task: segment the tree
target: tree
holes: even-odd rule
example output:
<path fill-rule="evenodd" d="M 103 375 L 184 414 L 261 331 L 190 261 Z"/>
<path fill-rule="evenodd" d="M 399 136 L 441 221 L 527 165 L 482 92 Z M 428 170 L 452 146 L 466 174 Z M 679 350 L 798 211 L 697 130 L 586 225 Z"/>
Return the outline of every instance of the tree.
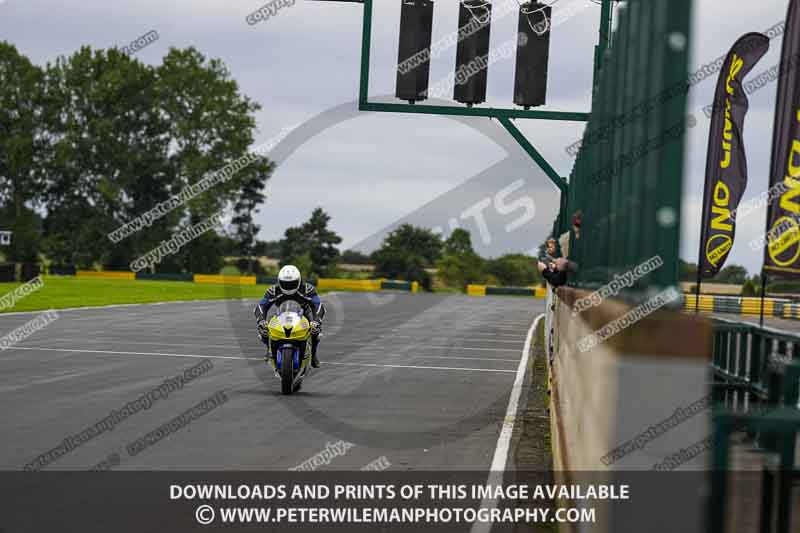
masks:
<path fill-rule="evenodd" d="M 160 66 L 148 66 L 115 49 L 95 50 L 85 46 L 71 56 L 59 58 L 47 68 L 44 86 L 50 113 L 45 115 L 53 155 L 48 158 L 46 195 L 48 216 L 44 223 L 48 252 L 56 261 L 92 266 L 96 262 L 111 268 L 127 268 L 129 262 L 169 238 L 180 228 L 198 223 L 232 204 L 240 222 L 236 229 L 246 247 L 253 247 L 252 212 L 259 199 L 252 196 L 273 169 L 268 159 L 260 156 L 250 158 L 248 164 L 208 191 L 177 205 L 144 229 L 114 244 L 105 235 L 175 196 L 204 177 L 245 156 L 253 142 L 255 114 L 261 107 L 239 92 L 238 86 L 220 59 L 208 60 L 194 48 L 170 50 Z M 193 255 L 184 250 L 166 259 L 158 268 L 212 272 L 222 260 L 204 252 Z M 207 250 L 220 254 L 228 247 L 207 235 L 203 241 L 216 243 Z"/>
<path fill-rule="evenodd" d="M 238 245 L 238 253 L 243 258 L 252 260 L 248 262 L 247 273 L 250 274 L 254 272 L 253 258 L 256 254 L 256 237 L 261 227 L 255 223 L 253 216 L 257 211 L 258 206 L 263 202 L 266 196 L 262 192 L 266 183 L 269 178 L 269 174 L 253 174 L 244 182 L 234 206 L 234 215 L 231 222 L 234 227 L 234 235 Z"/>
<path fill-rule="evenodd" d="M 174 148 L 169 154 L 180 186 L 187 186 L 247 153 L 252 144 L 256 125 L 254 114 L 261 109 L 260 105 L 240 93 L 238 85 L 220 59 L 208 59 L 194 47 L 184 49 L 171 49 L 156 70 L 159 101 L 160 107 L 169 127 L 169 135 Z M 262 158 L 237 171 L 229 181 L 216 185 L 213 194 L 202 195 L 191 202 L 192 209 L 208 215 L 219 210 L 225 201 L 234 199 L 245 182 L 254 174 L 267 174 L 271 169 L 266 158 Z"/>
<path fill-rule="evenodd" d="M 418 255 L 422 258 L 424 266 L 431 267 L 441 255 L 442 251 L 442 241 L 440 237 L 428 229 L 416 227 L 409 224 L 404 224 L 388 234 L 384 240 L 381 249 L 387 249 L 400 251 L 404 251 Z"/>
<path fill-rule="evenodd" d="M 743 297 L 752 297 L 757 296 L 758 291 L 755 285 L 751 279 L 747 279 L 742 286 L 741 295 Z"/>
<path fill-rule="evenodd" d="M 414 253 L 408 253 L 395 249 L 385 249 L 383 248 L 376 251 L 373 255 L 373 259 L 375 263 L 375 274 L 380 277 L 410 281 L 416 281 L 427 291 L 432 291 L 432 278 L 429 272 L 425 271 L 426 265 L 425 260 L 421 255 Z"/>
<path fill-rule="evenodd" d="M 159 111 L 168 126 L 169 159 L 172 182 L 170 193 L 175 194 L 209 175 L 244 157 L 252 146 L 256 128 L 255 113 L 261 109 L 260 105 L 241 93 L 238 85 L 223 62 L 216 58 L 208 59 L 193 47 L 182 49 L 170 49 L 160 65 L 155 69 Z M 226 181 L 216 184 L 209 192 L 198 195 L 178 210 L 182 221 L 187 224 L 196 224 L 221 210 L 231 203 L 242 202 L 239 214 L 259 203 L 250 191 L 260 191 L 274 168 L 266 157 L 258 156 L 250 159 L 248 164 L 235 172 Z M 198 266 L 196 258 L 186 258 L 185 265 L 191 263 L 205 270 L 212 270 L 221 263 L 221 258 L 201 254 L 208 262 Z M 248 226 L 242 235 L 253 234 L 254 226 L 246 222 L 246 218 L 241 220 Z M 242 191 L 247 191 L 251 198 L 243 199 Z"/>
<path fill-rule="evenodd" d="M 441 257 L 442 241 L 438 235 L 427 229 L 415 227 L 409 224 L 404 224 L 387 235 L 379 249 L 372 254 L 372 258 L 375 264 L 375 272 L 377 276 L 410 281 L 418 281 L 425 290 L 432 290 L 432 285 L 431 275 L 424 269 L 432 266 Z"/>
<path fill-rule="evenodd" d="M 218 274 L 224 265 L 224 261 L 222 252 L 223 246 L 223 241 L 221 237 L 212 230 L 204 233 L 187 244 L 181 251 L 179 258 L 185 270 L 189 272 L 203 274 Z"/>
<path fill-rule="evenodd" d="M 303 275 L 308 277 L 310 279 L 314 277 L 313 264 L 310 257 L 308 253 L 304 253 L 298 256 L 297 256 L 292 259 L 291 264 L 294 264 L 300 271 Z"/>
<path fill-rule="evenodd" d="M 343 241 L 336 233 L 327 228 L 331 217 L 323 211 L 322 207 L 317 207 L 312 213 L 311 218 L 301 227 L 308 241 L 308 253 L 313 265 L 312 270 L 320 276 L 333 275 L 340 255 L 339 250 L 335 247 Z"/>
<path fill-rule="evenodd" d="M 471 236 L 469 231 L 460 228 L 455 229 L 444 243 L 443 248 L 443 255 L 455 255 L 457 256 L 470 255 L 475 253 L 471 243 Z"/>
<path fill-rule="evenodd" d="M 53 156 L 48 163 L 47 212 L 48 252 L 56 261 L 91 266 L 96 263 L 125 269 L 132 259 L 158 245 L 161 240 L 169 238 L 170 231 L 179 221 L 180 211 L 171 214 L 115 246 L 105 234 L 169 197 L 173 184 L 168 158 L 169 141 L 167 125 L 159 109 L 155 70 L 116 50 L 94 50 L 84 47 L 68 57 L 61 57 L 46 70 L 48 103 L 59 110 L 49 125 L 52 134 Z"/>
<path fill-rule="evenodd" d="M 481 282 L 486 278 L 485 267 L 485 261 L 475 253 L 472 247 L 470 233 L 466 230 L 459 228 L 454 230 L 443 246 L 444 256 L 436 263 L 438 275 L 446 284 L 452 287 L 465 288 L 468 284 Z"/>
<path fill-rule="evenodd" d="M 723 268 L 713 279 L 716 283 L 742 284 L 746 281 L 748 274 L 747 270 L 742 265 L 730 265 Z"/>
<path fill-rule="evenodd" d="M 0 206 L 10 206 L 10 214 L 5 210 L 2 229 L 14 231 L 11 245 L 6 254 L 10 261 L 37 261 L 41 235 L 40 220 L 30 209 L 42 199 L 44 182 L 43 161 L 50 152 L 45 128 L 47 107 L 43 90 L 44 72 L 6 42 L 0 42 Z"/>
<path fill-rule="evenodd" d="M 342 262 L 347 264 L 364 265 L 368 265 L 373 263 L 370 256 L 359 251 L 351 250 L 347 250 L 342 252 L 341 259 Z"/>
<path fill-rule="evenodd" d="M 334 275 L 339 256 L 339 251 L 335 246 L 343 241 L 336 233 L 328 228 L 330 217 L 320 206 L 313 210 L 310 219 L 298 227 L 289 227 L 285 232 L 285 236 L 281 243 L 280 264 L 294 264 L 309 276 L 313 274 L 319 277 Z M 301 263 L 305 263 L 302 269 Z"/>
<path fill-rule="evenodd" d="M 7 260 L 18 262 L 37 262 L 40 249 L 43 229 L 41 216 L 26 205 L 23 205 L 21 211 L 17 211 L 17 206 L 11 204 L 5 207 L 0 207 L 0 229 L 9 229 L 13 232 L 11 245 L 10 249 L 5 247 L 0 248 L 0 251 L 9 250 Z"/>
<path fill-rule="evenodd" d="M 679 258 L 679 279 L 682 281 L 696 281 L 697 269 L 697 263 L 689 263 Z"/>
<path fill-rule="evenodd" d="M 532 257 L 520 254 L 508 254 L 489 261 L 488 268 L 488 272 L 497 279 L 500 284 L 506 286 L 526 286 L 538 283 L 541 279 L 537 266 L 537 259 Z"/>
<path fill-rule="evenodd" d="M 60 204 L 62 208 L 49 212 L 44 221 L 45 249 L 49 258 L 57 265 L 75 265 L 80 268 L 92 269 L 103 255 L 102 245 L 107 242 L 106 229 L 108 220 L 99 215 L 95 207 L 84 201 L 75 199 L 67 204 Z M 71 231 L 64 231 L 67 227 Z"/>
<path fill-rule="evenodd" d="M 254 253 L 259 256 L 264 256 L 272 258 L 276 258 L 280 257 L 281 251 L 281 245 L 280 241 L 258 241 L 257 239 L 256 243 Z"/>
<path fill-rule="evenodd" d="M 800 282 L 786 279 L 782 280 L 779 279 L 768 284 L 766 293 L 800 294 Z M 750 281 L 755 288 L 755 295 L 760 296 L 761 280 L 759 276 L 753 276 Z"/>
<path fill-rule="evenodd" d="M 307 253 L 307 244 L 302 227 L 288 227 L 284 233 L 284 238 L 280 242 L 280 261 L 281 265 L 292 264 L 296 264 L 299 257 Z"/>

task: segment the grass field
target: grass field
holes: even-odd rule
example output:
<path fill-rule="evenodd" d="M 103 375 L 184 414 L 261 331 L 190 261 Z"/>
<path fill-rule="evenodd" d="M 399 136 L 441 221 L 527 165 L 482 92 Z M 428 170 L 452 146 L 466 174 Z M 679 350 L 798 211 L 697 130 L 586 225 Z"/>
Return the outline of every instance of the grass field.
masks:
<path fill-rule="evenodd" d="M 95 279 L 79 278 L 68 276 L 43 276 L 43 288 L 19 299 L 13 307 L 0 309 L 0 313 L 8 312 L 29 311 L 75 307 L 86 307 L 116 304 L 149 303 L 182 300 L 203 300 L 233 298 L 260 298 L 267 289 L 267 285 L 249 285 L 237 286 L 165 281 Z M 0 283 L 0 298 L 20 285 L 20 283 Z"/>

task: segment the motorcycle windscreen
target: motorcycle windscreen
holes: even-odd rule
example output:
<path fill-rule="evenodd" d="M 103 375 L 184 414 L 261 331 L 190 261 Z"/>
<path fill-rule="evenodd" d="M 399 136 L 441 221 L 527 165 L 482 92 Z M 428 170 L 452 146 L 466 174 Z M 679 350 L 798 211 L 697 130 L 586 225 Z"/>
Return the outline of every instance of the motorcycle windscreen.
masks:
<path fill-rule="evenodd" d="M 279 314 L 285 313 L 289 312 L 296 313 L 302 316 L 303 314 L 303 308 L 297 301 L 289 300 L 284 302 L 279 306 L 278 311 Z"/>

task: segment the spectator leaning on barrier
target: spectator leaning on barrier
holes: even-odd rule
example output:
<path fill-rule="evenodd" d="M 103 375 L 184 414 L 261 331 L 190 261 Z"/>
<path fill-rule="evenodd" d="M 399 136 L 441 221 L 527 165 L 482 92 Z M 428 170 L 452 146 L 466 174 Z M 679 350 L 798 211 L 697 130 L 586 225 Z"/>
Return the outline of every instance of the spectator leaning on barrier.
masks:
<path fill-rule="evenodd" d="M 577 211 L 572 218 L 572 233 L 566 232 L 560 235 L 558 243 L 562 252 L 559 257 L 556 246 L 556 240 L 551 238 L 546 241 L 546 247 L 545 251 L 539 259 L 538 266 L 539 271 L 551 286 L 556 287 L 566 284 L 567 272 L 576 272 L 578 267 L 577 263 L 569 260 L 569 253 L 570 243 L 580 239 L 580 230 L 582 219 L 581 211 Z"/>
<path fill-rule="evenodd" d="M 559 256 L 556 245 L 558 244 L 555 239 L 551 238 L 546 241 L 546 248 L 539 258 L 537 267 L 539 271 L 547 282 L 554 287 L 558 287 L 566 283 L 566 260 Z"/>

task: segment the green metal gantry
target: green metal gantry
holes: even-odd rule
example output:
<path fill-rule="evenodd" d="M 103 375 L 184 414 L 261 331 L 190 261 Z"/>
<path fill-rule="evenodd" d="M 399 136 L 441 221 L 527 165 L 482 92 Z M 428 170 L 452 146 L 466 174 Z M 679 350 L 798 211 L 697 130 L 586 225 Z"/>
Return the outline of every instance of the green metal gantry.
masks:
<path fill-rule="evenodd" d="M 589 118 L 589 112 L 526 110 L 514 108 L 488 108 L 429 105 L 417 105 L 401 103 L 384 103 L 370 102 L 368 92 L 373 10 L 373 0 L 315 0 L 319 1 L 337 1 L 363 4 L 362 41 L 359 98 L 359 110 L 364 111 L 439 115 L 448 116 L 486 117 L 497 119 L 562 193 L 562 198 L 566 197 L 569 190 L 567 180 L 558 174 L 545 158 L 513 123 L 512 119 L 527 119 L 586 122 Z M 611 8 L 612 0 L 601 0 L 601 17 L 598 43 L 595 48 L 594 78 L 596 82 L 602 59 L 610 39 Z"/>
<path fill-rule="evenodd" d="M 369 82 L 370 48 L 372 41 L 372 0 L 313 0 L 318 1 L 359 3 L 364 5 L 363 21 L 361 28 L 361 73 L 358 96 L 358 110 L 363 111 L 372 111 L 382 113 L 411 113 L 431 115 L 496 118 L 562 193 L 565 198 L 570 188 L 566 179 L 559 175 L 536 148 L 514 124 L 511 120 L 517 118 L 541 120 L 556 120 L 578 122 L 587 122 L 590 113 L 578 111 L 548 111 L 526 110 L 515 108 L 472 107 L 429 105 L 397 104 L 369 102 Z M 609 43 L 611 32 L 611 3 L 615 0 L 600 0 L 600 30 L 595 50 L 593 83 L 596 83 L 603 56 Z"/>

